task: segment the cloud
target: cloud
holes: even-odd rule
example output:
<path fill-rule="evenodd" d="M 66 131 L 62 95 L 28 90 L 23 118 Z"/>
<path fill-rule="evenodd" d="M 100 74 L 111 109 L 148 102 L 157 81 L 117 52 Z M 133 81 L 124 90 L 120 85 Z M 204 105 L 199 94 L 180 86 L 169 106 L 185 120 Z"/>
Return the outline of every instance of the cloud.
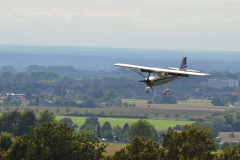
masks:
<path fill-rule="evenodd" d="M 146 18 L 142 17 L 137 13 L 129 14 L 130 13 L 118 12 L 95 12 L 90 10 L 86 10 L 81 12 L 76 12 L 70 13 L 72 12 L 67 12 L 58 8 L 56 8 L 49 11 L 27 11 L 16 9 L 18 10 L 8 9 L 4 9 L 0 10 L 0 15 L 2 24 L 5 21 L 10 21 L 14 23 L 21 23 L 25 22 L 26 23 L 31 21 L 32 20 L 39 20 L 37 21 L 42 22 L 46 21 L 47 22 L 52 21 L 56 22 L 56 21 L 60 22 L 69 23 L 74 23 L 83 19 L 98 20 L 110 19 L 111 20 L 118 20 L 125 21 L 133 23 L 152 24 L 156 23 L 156 20 L 150 18 Z"/>

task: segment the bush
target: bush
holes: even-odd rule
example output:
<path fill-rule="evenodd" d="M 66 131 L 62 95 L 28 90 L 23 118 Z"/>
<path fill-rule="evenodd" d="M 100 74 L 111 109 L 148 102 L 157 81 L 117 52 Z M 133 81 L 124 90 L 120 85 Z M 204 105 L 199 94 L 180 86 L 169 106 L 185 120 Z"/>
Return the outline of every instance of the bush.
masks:
<path fill-rule="evenodd" d="M 2 132 L 0 135 L 0 151 L 4 151 L 2 150 L 6 151 L 12 146 L 13 142 L 12 137 L 13 135 L 7 132 Z"/>

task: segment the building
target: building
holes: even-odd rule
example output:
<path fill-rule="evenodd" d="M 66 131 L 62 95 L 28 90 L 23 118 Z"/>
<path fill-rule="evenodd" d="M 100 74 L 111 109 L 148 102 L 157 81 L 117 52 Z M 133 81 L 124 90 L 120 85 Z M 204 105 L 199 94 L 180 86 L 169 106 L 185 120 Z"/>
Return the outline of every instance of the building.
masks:
<path fill-rule="evenodd" d="M 19 99 L 21 99 L 21 106 L 27 106 L 29 104 L 29 100 L 28 102 L 23 96 L 20 96 Z"/>
<path fill-rule="evenodd" d="M 38 103 L 38 106 L 53 106 L 53 102 L 47 99 L 43 98 L 41 98 Z"/>
<path fill-rule="evenodd" d="M 229 87 L 233 87 L 238 86 L 239 82 L 240 81 L 236 80 L 226 78 L 224 79 L 209 79 L 208 82 L 208 86 L 211 87 L 218 88 Z"/>
<path fill-rule="evenodd" d="M 238 101 L 239 102 L 234 102 L 234 107 L 240 107 L 240 102 Z"/>

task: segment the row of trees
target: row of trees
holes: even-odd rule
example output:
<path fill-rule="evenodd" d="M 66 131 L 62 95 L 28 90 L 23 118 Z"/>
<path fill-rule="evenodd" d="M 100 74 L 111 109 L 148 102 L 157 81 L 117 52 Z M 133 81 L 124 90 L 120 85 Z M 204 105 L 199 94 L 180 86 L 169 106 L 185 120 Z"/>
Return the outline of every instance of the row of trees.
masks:
<path fill-rule="evenodd" d="M 238 153 L 240 151 L 235 147 L 227 147 L 221 152 L 215 153 L 217 150 L 214 140 L 209 140 L 204 129 L 198 130 L 198 129 L 185 126 L 181 132 L 179 132 L 172 130 L 162 134 L 163 138 L 162 147 L 151 139 L 147 138 L 144 136 L 133 136 L 129 144 L 124 148 L 116 152 L 111 156 L 105 156 L 106 149 L 106 145 L 100 143 L 99 139 L 94 140 L 82 132 L 78 133 L 74 133 L 75 129 L 74 127 L 70 127 L 62 124 L 45 123 L 40 126 L 35 127 L 30 127 L 29 133 L 22 136 L 14 138 L 9 134 L 5 133 L 1 133 L 0 142 L 0 159 L 74 159 L 85 159 L 98 160 L 102 159 L 109 160 L 133 160 L 142 159 L 147 160 L 174 159 L 214 159 L 218 160 L 227 159 L 239 159 L 240 157 Z"/>
<path fill-rule="evenodd" d="M 236 131 L 240 131 L 240 109 L 238 108 L 232 108 L 234 109 L 223 111 L 225 112 L 220 112 L 220 111 L 213 113 L 209 120 L 212 124 L 212 126 L 216 128 L 218 131 L 225 132 Z"/>
<path fill-rule="evenodd" d="M 153 99 L 147 100 L 149 101 L 146 103 L 150 104 L 154 104 L 152 103 L 159 104 L 165 103 L 172 104 L 176 104 L 177 103 L 177 99 L 175 95 L 174 95 L 168 94 L 170 95 L 164 96 L 157 95 L 152 98 Z"/>

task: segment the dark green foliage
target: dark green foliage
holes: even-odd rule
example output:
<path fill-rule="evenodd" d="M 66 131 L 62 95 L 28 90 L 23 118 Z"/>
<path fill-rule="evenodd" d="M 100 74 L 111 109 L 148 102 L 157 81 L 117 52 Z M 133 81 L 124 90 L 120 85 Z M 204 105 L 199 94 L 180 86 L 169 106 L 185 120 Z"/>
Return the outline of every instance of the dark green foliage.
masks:
<path fill-rule="evenodd" d="M 100 124 L 97 117 L 89 117 L 91 118 L 86 118 L 86 120 L 84 124 L 80 127 L 80 130 L 94 130 L 100 126 Z M 100 134 L 99 132 L 98 136 Z"/>
<path fill-rule="evenodd" d="M 232 146 L 226 145 L 223 150 L 223 151 L 218 153 L 215 157 L 215 160 L 238 160 L 240 159 L 240 155 L 239 154 L 240 150 L 238 149 L 240 145 L 238 144 L 237 148 L 236 146 Z"/>
<path fill-rule="evenodd" d="M 212 102 L 213 106 L 224 106 L 225 105 L 223 101 L 218 97 L 215 97 L 213 98 L 211 104 Z"/>
<path fill-rule="evenodd" d="M 113 136 L 112 132 L 108 131 L 110 132 L 107 132 L 103 133 L 102 137 L 106 139 L 106 141 L 111 142 L 113 141 Z"/>
<path fill-rule="evenodd" d="M 73 126 L 73 122 L 71 118 L 68 118 L 66 117 L 61 119 L 60 118 L 59 122 L 64 124 L 67 123 L 68 127 L 72 127 Z"/>
<path fill-rule="evenodd" d="M 212 140 L 219 135 L 218 131 L 214 128 L 212 127 L 210 123 L 199 122 L 195 122 L 197 123 L 194 123 L 187 127 L 194 128 L 195 128 L 199 130 L 204 130 L 207 135 L 207 138 L 211 140 Z"/>
<path fill-rule="evenodd" d="M 19 120 L 18 128 L 15 133 L 16 136 L 20 136 L 24 133 L 27 134 L 25 133 L 29 133 L 28 127 L 33 126 L 35 126 L 37 121 L 37 119 L 34 111 L 32 110 L 28 110 L 26 111 L 22 114 L 21 115 L 20 119 Z"/>
<path fill-rule="evenodd" d="M 97 128 L 97 135 L 100 135 L 101 133 L 101 128 L 100 123 L 98 123 Z"/>
<path fill-rule="evenodd" d="M 122 133 L 121 135 L 122 131 L 122 128 L 118 125 L 114 127 L 113 132 L 113 133 L 116 137 L 115 136 L 115 141 L 119 141 L 122 137 Z"/>
<path fill-rule="evenodd" d="M 37 128 L 31 127 L 30 129 L 30 133 L 22 136 L 23 137 L 16 138 L 12 148 L 8 150 L 4 157 L 6 159 L 61 159 L 70 160 L 74 159 L 99 160 L 104 158 L 105 146 L 99 144 L 99 141 L 89 140 L 89 137 L 82 133 L 78 134 L 73 133 L 74 131 L 74 127 L 72 128 L 67 127 L 67 124 L 63 125 L 61 124 L 59 125 L 50 123 L 48 124 L 44 123 L 41 127 L 39 125 Z"/>
<path fill-rule="evenodd" d="M 97 133 L 92 130 L 82 130 L 85 135 L 89 135 L 89 139 L 92 140 L 90 139 L 97 140 L 98 138 L 98 137 Z"/>
<path fill-rule="evenodd" d="M 112 132 L 113 129 L 112 128 L 109 122 L 107 121 L 103 124 L 102 128 L 102 132 L 103 136 L 105 133 Z"/>
<path fill-rule="evenodd" d="M 37 119 L 37 123 L 38 125 L 42 125 L 43 123 L 47 123 L 56 122 L 55 117 L 56 119 L 56 117 L 53 112 L 49 112 L 49 110 L 46 110 L 42 112 L 41 111 Z"/>
<path fill-rule="evenodd" d="M 130 124 L 129 129 L 127 131 L 129 134 L 129 138 L 132 139 L 135 135 L 139 136 L 143 136 L 148 140 L 154 138 L 155 133 L 154 132 L 154 126 L 147 121 L 142 119 L 138 120 L 137 122 Z"/>
<path fill-rule="evenodd" d="M 205 131 L 203 130 L 198 130 L 195 128 L 186 127 L 182 128 L 184 129 L 180 133 L 174 130 L 168 131 L 167 133 L 163 133 L 163 141 L 162 145 L 163 149 L 162 159 L 171 159 L 175 160 L 182 159 L 214 159 L 214 155 L 210 152 L 216 151 L 216 147 L 214 141 L 215 140 L 211 140 L 207 139 L 207 135 Z"/>
<path fill-rule="evenodd" d="M 25 93 L 25 97 L 27 100 L 31 100 L 32 98 L 32 89 L 30 87 Z"/>
<path fill-rule="evenodd" d="M 54 104 L 54 106 L 58 107 L 62 106 L 62 100 L 58 98 L 59 99 L 57 99 L 53 102 Z"/>
<path fill-rule="evenodd" d="M 156 160 L 160 159 L 161 153 L 161 151 L 158 143 L 154 142 L 152 141 L 154 140 L 149 140 L 147 141 L 145 137 L 140 137 L 134 136 L 129 145 L 128 145 L 124 148 L 116 152 L 115 153 L 113 156 L 108 158 L 110 160 Z"/>
<path fill-rule="evenodd" d="M 94 99 L 89 97 L 90 98 L 85 99 L 83 102 L 84 106 L 87 108 L 95 108 L 96 106 L 95 100 Z"/>
<path fill-rule="evenodd" d="M 6 151 L 12 146 L 13 142 L 13 140 L 12 136 L 13 138 L 12 134 L 11 134 L 7 132 L 1 132 L 0 135 L 0 153 L 2 151 Z"/>
<path fill-rule="evenodd" d="M 0 118 L 0 132 L 5 132 L 12 133 L 17 136 L 21 136 L 24 133 L 28 133 L 28 127 L 30 126 L 34 126 L 36 122 L 36 117 L 34 111 L 30 110 L 25 111 L 24 113 L 20 113 L 20 112 L 15 110 L 9 113 L 4 113 Z"/>
<path fill-rule="evenodd" d="M 172 95 L 170 94 L 166 96 L 161 96 L 157 95 L 153 97 L 153 99 L 148 101 L 148 104 L 156 103 L 157 104 L 167 103 L 168 104 L 176 104 L 177 103 L 177 99 L 175 95 Z"/>
<path fill-rule="evenodd" d="M 121 135 L 125 134 L 124 133 L 125 131 L 126 133 L 129 128 L 129 124 L 127 123 L 125 123 L 123 127 Z"/>

